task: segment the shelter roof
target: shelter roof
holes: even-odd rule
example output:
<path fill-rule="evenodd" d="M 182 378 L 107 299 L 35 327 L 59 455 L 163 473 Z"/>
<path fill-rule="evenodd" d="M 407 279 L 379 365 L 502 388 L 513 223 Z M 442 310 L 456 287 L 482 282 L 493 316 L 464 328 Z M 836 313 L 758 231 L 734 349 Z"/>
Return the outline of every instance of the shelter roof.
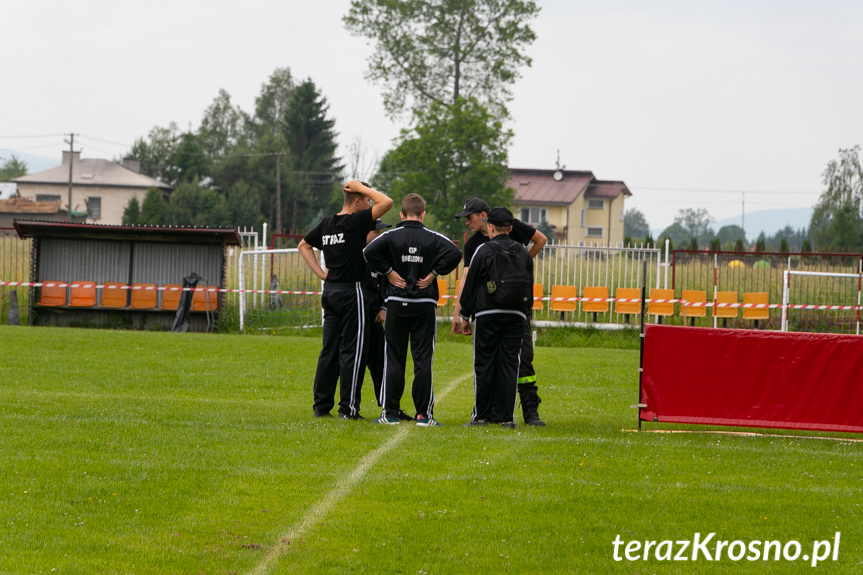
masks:
<path fill-rule="evenodd" d="M 94 224 L 36 221 L 16 220 L 13 224 L 20 238 L 30 237 L 72 239 L 143 241 L 166 243 L 242 245 L 237 228 L 164 227 L 146 226 L 117 226 Z"/>

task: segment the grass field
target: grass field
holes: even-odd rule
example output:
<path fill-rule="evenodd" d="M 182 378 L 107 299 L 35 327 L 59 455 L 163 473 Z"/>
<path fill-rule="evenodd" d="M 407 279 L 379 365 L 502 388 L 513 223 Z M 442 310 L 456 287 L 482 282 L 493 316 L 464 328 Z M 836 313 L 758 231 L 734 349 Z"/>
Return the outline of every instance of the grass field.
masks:
<path fill-rule="evenodd" d="M 763 436 L 634 432 L 638 350 L 542 347 L 536 349 L 542 415 L 549 425 L 543 429 L 464 428 L 472 403 L 469 344 L 441 341 L 436 346 L 435 383 L 438 401 L 435 414 L 447 427 L 386 426 L 311 417 L 311 383 L 320 340 L 310 337 L 265 337 L 19 327 L 2 326 L 0 376 L 0 573 L 334 573 L 594 573 L 859 573 L 863 567 L 863 463 L 856 437 L 807 438 L 798 433 L 775 431 Z M 838 561 L 827 560 L 814 569 L 805 560 L 664 560 L 614 561 L 612 541 L 693 540 L 697 533 L 728 541 L 798 541 L 804 553 L 811 553 L 814 541 L 829 541 L 841 531 Z M 378 415 L 367 396 L 363 415 Z"/>

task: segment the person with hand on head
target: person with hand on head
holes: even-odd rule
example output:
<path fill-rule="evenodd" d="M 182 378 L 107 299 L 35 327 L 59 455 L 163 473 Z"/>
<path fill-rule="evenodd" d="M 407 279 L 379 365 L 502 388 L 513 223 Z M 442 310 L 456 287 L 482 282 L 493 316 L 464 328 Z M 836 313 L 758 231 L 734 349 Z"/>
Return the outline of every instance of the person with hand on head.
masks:
<path fill-rule="evenodd" d="M 363 284 L 366 268 L 362 255 L 368 233 L 375 228 L 377 220 L 391 209 L 393 202 L 391 198 L 360 181 L 350 181 L 343 186 L 343 208 L 336 214 L 326 217 L 299 242 L 298 250 L 310 270 L 324 282 L 321 304 L 324 312 L 322 347 L 318 360 L 313 389 L 313 411 L 315 417 L 327 417 L 334 406 L 336 385 L 340 383 L 339 417 L 343 419 L 362 419 L 359 413 L 362 383 L 366 358 L 365 341 L 368 319 Z M 314 252 L 314 247 L 323 252 L 326 270 L 319 264 Z"/>
<path fill-rule="evenodd" d="M 486 425 L 490 423 L 499 423 L 508 428 L 517 428 L 514 417 L 519 364 L 519 358 L 527 315 L 532 306 L 533 260 L 525 247 L 508 236 L 514 226 L 512 213 L 504 207 L 494 207 L 485 218 L 489 240 L 481 244 L 474 253 L 459 297 L 460 305 L 461 333 L 470 333 L 473 319 L 475 402 L 469 426 Z"/>
<path fill-rule="evenodd" d="M 397 227 L 384 233 L 368 245 L 363 253 L 372 269 L 387 276 L 388 284 L 385 300 L 387 307 L 385 330 L 386 363 L 382 393 L 384 402 L 381 416 L 374 423 L 395 425 L 399 423 L 400 403 L 404 391 L 406 361 L 409 344 L 414 364 L 414 376 L 412 390 L 417 426 L 430 427 L 442 425 L 433 417 L 434 395 L 432 367 L 436 328 L 436 308 L 439 295 L 436 276 L 446 275 L 456 268 L 461 258 L 461 253 L 454 243 L 443 235 L 428 229 L 422 223 L 426 213 L 426 202 L 419 194 L 410 193 L 402 200 L 400 214 L 402 221 Z"/>
<path fill-rule="evenodd" d="M 541 400 L 536 383 L 536 374 L 533 362 L 533 345 L 530 318 L 532 311 L 528 311 L 528 320 L 525 324 L 520 357 L 518 389 L 525 424 L 540 427 L 546 425 L 537 412 Z M 489 206 L 484 200 L 475 197 L 467 200 L 462 211 L 455 215 L 456 219 L 465 218 L 465 224 L 473 233 L 464 246 L 464 270 L 457 288 L 457 297 L 460 295 L 467 277 L 473 255 L 478 247 L 489 240 L 487 223 L 484 219 L 488 216 Z M 531 257 L 535 258 L 547 243 L 547 237 L 541 232 L 517 219 L 513 219 L 512 228 L 509 234 L 510 238 L 527 247 Z M 457 298 L 452 321 L 451 335 L 462 332 L 459 300 Z M 469 330 L 463 335 L 471 335 L 470 326 L 463 328 Z"/>

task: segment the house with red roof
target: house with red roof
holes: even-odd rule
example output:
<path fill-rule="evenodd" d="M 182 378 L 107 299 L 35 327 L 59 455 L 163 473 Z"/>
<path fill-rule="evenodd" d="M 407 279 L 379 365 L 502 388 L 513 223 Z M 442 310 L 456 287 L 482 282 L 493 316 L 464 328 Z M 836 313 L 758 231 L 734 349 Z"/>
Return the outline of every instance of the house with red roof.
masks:
<path fill-rule="evenodd" d="M 509 186 L 515 190 L 513 205 L 515 217 L 535 227 L 545 220 L 554 228 L 556 241 L 568 245 L 578 245 L 622 247 L 624 224 L 624 200 L 632 194 L 624 182 L 599 180 L 589 171 L 525 169 L 510 168 Z"/>

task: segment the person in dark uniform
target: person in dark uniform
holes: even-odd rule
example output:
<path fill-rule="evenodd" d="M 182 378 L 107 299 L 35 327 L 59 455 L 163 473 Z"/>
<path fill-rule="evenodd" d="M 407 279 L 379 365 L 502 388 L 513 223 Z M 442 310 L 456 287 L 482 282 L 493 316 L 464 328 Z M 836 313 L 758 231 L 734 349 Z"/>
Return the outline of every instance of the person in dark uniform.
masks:
<path fill-rule="evenodd" d="M 378 406 L 382 408 L 381 390 L 384 366 L 384 324 L 386 317 L 386 308 L 384 300 L 385 292 L 385 279 L 367 265 L 363 285 L 366 290 L 367 316 L 372 320 L 368 322 L 367 343 L 367 355 L 366 366 L 372 379 Z M 367 234 L 366 245 L 379 236 L 386 229 L 393 226 L 377 219 L 375 228 Z"/>
<path fill-rule="evenodd" d="M 474 322 L 474 357 L 475 403 L 468 426 L 481 425 L 497 422 L 508 428 L 517 428 L 514 417 L 520 354 L 525 325 L 532 302 L 533 261 L 526 248 L 509 237 L 514 218 L 508 208 L 494 207 L 486 218 L 489 241 L 479 246 L 474 253 L 470 265 L 471 271 L 467 275 L 459 298 L 462 333 L 471 333 L 471 317 Z M 493 296 L 503 290 L 501 279 L 494 277 L 496 260 L 502 251 L 511 252 L 513 260 L 522 273 L 523 283 L 513 283 L 517 293 L 510 292 L 512 303 L 499 303 Z M 511 274 L 515 279 L 520 274 Z"/>
<path fill-rule="evenodd" d="M 525 424 L 532 426 L 546 426 L 538 413 L 538 407 L 541 402 L 536 383 L 536 375 L 533 363 L 534 354 L 530 318 L 532 312 L 528 310 L 528 320 L 525 324 L 520 359 L 518 383 L 518 390 Z M 457 288 L 457 296 L 461 293 L 462 287 L 467 276 L 473 255 L 478 247 L 489 240 L 486 218 L 489 211 L 488 203 L 479 198 L 471 198 L 465 203 L 463 211 L 456 215 L 455 218 L 465 218 L 465 223 L 474 234 L 464 243 L 464 268 L 462 278 Z M 543 233 L 517 219 L 513 219 L 509 237 L 527 247 L 530 243 L 529 252 L 534 259 L 545 245 L 548 239 Z M 451 334 L 460 332 L 461 324 L 459 300 L 457 298 L 452 323 Z"/>
<path fill-rule="evenodd" d="M 328 417 L 334 405 L 336 385 L 340 381 L 339 417 L 343 419 L 360 419 L 360 392 L 365 365 L 365 335 L 367 331 L 367 307 L 362 286 L 366 270 L 362 254 L 368 232 L 375 228 L 375 221 L 392 208 L 392 198 L 358 181 L 350 181 L 343 187 L 344 203 L 341 211 L 324 219 L 301 240 L 298 249 L 306 264 L 324 283 L 321 301 L 324 312 L 322 348 L 318 361 L 313 390 L 315 417 Z M 326 271 L 318 264 L 313 248 L 321 249 L 325 259 Z"/>
<path fill-rule="evenodd" d="M 417 426 L 428 427 L 441 425 L 433 418 L 434 396 L 432 368 L 436 326 L 435 312 L 439 296 L 436 276 L 448 274 L 456 268 L 461 258 L 461 253 L 454 243 L 441 234 L 427 229 L 423 224 L 426 202 L 420 195 L 412 193 L 405 196 L 401 205 L 400 216 L 402 221 L 395 229 L 385 232 L 366 247 L 363 253 L 372 269 L 387 276 L 388 284 L 385 300 L 387 307 L 385 330 L 386 344 L 386 361 L 382 394 L 384 401 L 381 417 L 374 423 L 399 424 L 400 402 L 404 391 L 406 359 L 409 344 L 414 364 L 414 376 L 412 392 Z"/>

